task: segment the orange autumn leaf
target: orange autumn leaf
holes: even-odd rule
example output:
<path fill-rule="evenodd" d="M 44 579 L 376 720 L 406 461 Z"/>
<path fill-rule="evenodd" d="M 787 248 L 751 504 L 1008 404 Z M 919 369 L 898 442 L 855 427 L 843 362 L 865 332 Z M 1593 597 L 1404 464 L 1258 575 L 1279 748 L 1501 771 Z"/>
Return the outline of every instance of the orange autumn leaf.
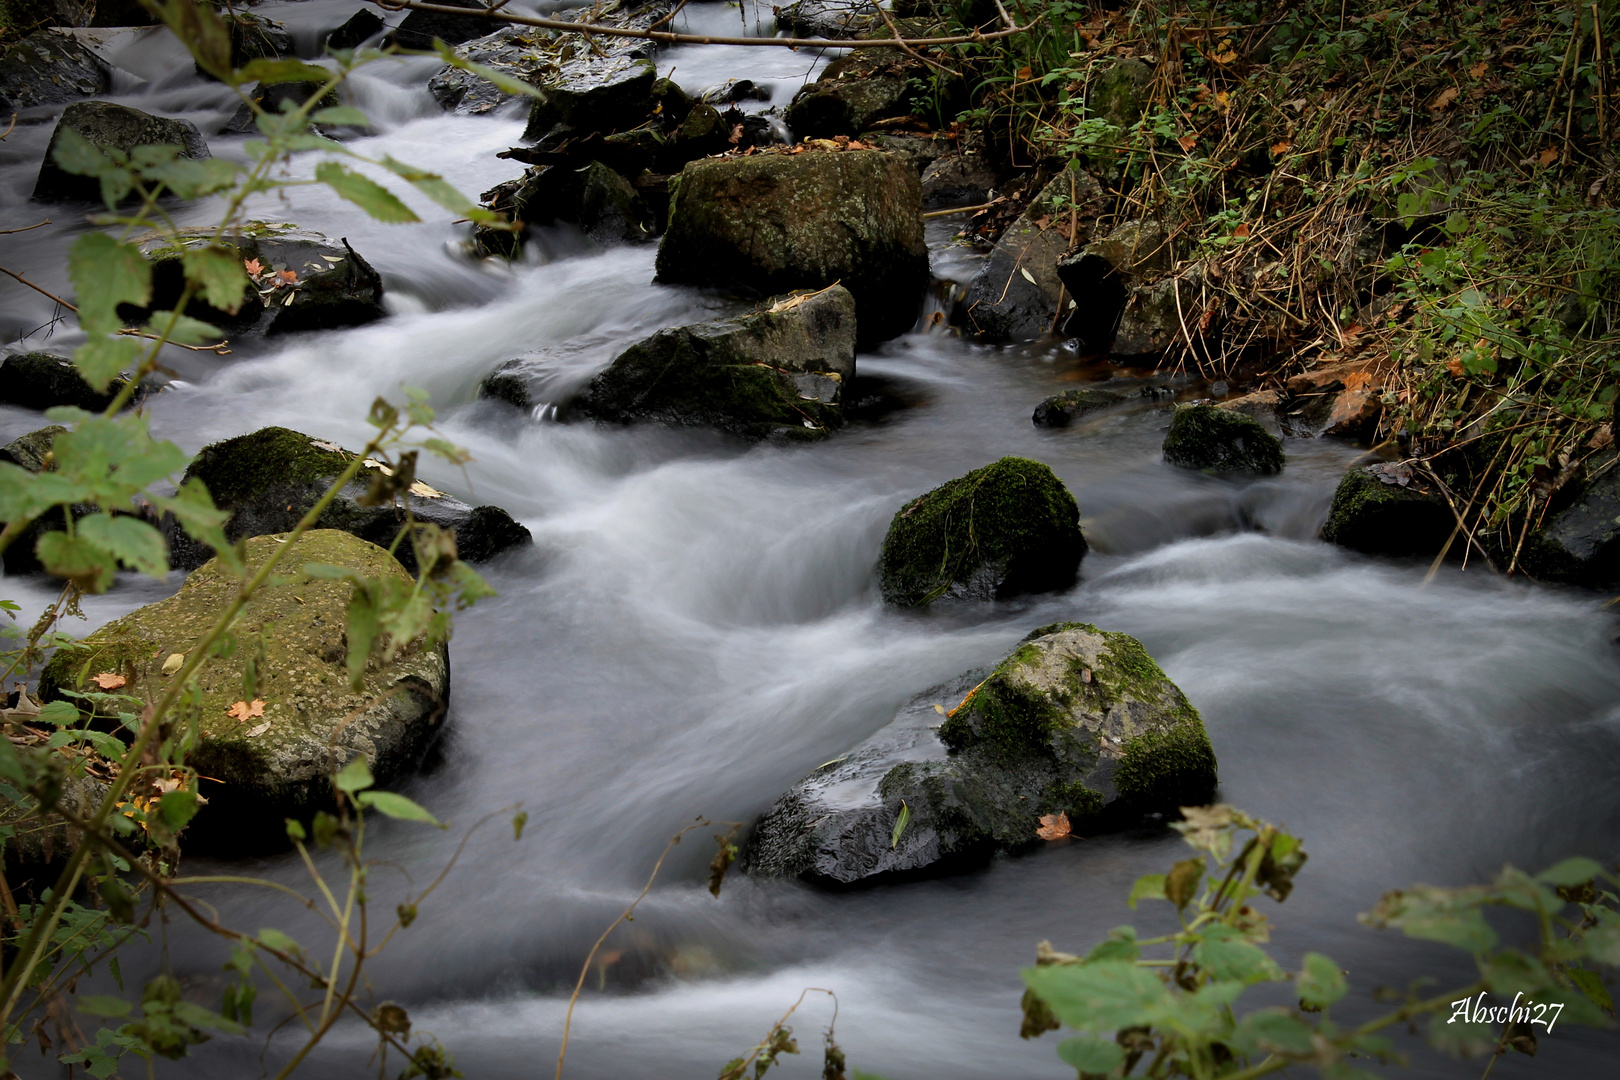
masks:
<path fill-rule="evenodd" d="M 1470 77 L 1477 80 L 1483 77 L 1486 73 L 1488 69 L 1488 62 L 1483 59 L 1469 69 L 1469 73 Z"/>
<path fill-rule="evenodd" d="M 244 260 L 244 268 L 250 277 L 257 277 L 264 272 L 264 268 L 258 259 L 252 259 L 250 260 Z"/>
<path fill-rule="evenodd" d="M 1428 106 L 1429 110 L 1439 111 L 1448 107 L 1458 95 L 1458 88 L 1454 86 L 1443 89 Z"/>
<path fill-rule="evenodd" d="M 1178 143 L 1183 150 L 1190 152 L 1197 144 L 1197 136 L 1193 135 L 1186 135 L 1178 139 Z"/>
<path fill-rule="evenodd" d="M 127 684 L 125 676 L 113 673 L 100 673 L 94 677 L 92 681 L 103 690 L 119 689 Z"/>
<path fill-rule="evenodd" d="M 1461 378 L 1465 375 L 1465 369 L 1460 357 L 1454 357 L 1446 362 L 1447 369 L 1453 376 Z"/>
<path fill-rule="evenodd" d="M 1290 141 L 1284 140 L 1270 146 L 1271 151 L 1274 156 L 1280 156 L 1291 150 L 1294 144 Z"/>
<path fill-rule="evenodd" d="M 278 272 L 277 277 L 280 282 L 288 284 L 292 284 L 298 282 L 298 275 L 296 270 L 292 269 L 289 269 Z"/>
<path fill-rule="evenodd" d="M 1367 372 L 1353 372 L 1343 379 L 1347 391 L 1357 391 L 1368 387 L 1373 381 L 1372 375 Z M 1346 337 L 1351 336 L 1347 330 Z"/>
<path fill-rule="evenodd" d="M 251 704 L 245 701 L 239 700 L 227 709 L 227 714 L 241 722 L 251 718 L 262 717 L 266 703 L 263 699 L 254 699 Z"/>
<path fill-rule="evenodd" d="M 1238 59 L 1238 55 L 1232 48 L 1227 48 L 1212 55 L 1211 60 L 1220 65 L 1227 65 L 1232 63 Z"/>
<path fill-rule="evenodd" d="M 1214 101 L 1214 107 L 1219 111 L 1224 113 L 1230 108 L 1230 93 L 1226 91 L 1220 91 L 1215 94 Z"/>
<path fill-rule="evenodd" d="M 1071 833 L 1071 826 L 1065 812 L 1054 814 L 1044 815 L 1039 818 L 1040 826 L 1037 830 L 1037 834 L 1040 839 L 1051 841 L 1068 837 Z"/>
<path fill-rule="evenodd" d="M 1233 230 L 1233 236 L 1237 238 L 1246 238 L 1250 236 L 1250 227 L 1248 223 L 1241 223 Z"/>
<path fill-rule="evenodd" d="M 1550 147 L 1545 149 L 1538 155 L 1537 160 L 1538 165 L 1542 167 L 1547 167 L 1554 163 L 1559 157 L 1559 151 L 1555 148 Z"/>
<path fill-rule="evenodd" d="M 1018 70 L 1016 77 L 1020 80 L 1026 80 L 1031 78 L 1033 74 L 1032 68 L 1030 66 L 1026 66 Z"/>

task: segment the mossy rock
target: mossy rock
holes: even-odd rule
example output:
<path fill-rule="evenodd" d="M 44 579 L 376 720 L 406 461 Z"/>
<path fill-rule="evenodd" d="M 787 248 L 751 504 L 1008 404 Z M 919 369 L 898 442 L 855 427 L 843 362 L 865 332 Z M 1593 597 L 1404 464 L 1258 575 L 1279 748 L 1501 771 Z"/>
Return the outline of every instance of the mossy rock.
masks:
<path fill-rule="evenodd" d="M 88 101 L 69 104 L 52 131 L 31 198 L 41 201 L 78 201 L 103 203 L 99 178 L 69 173 L 57 164 L 55 155 L 63 129 L 71 129 L 104 153 L 113 149 L 127 155 L 139 146 L 166 145 L 181 147 L 181 157 L 199 160 L 211 157 L 206 141 L 196 126 L 188 121 L 157 117 L 127 106 L 105 101 Z M 123 201 L 127 202 L 137 197 L 131 192 Z"/>
<path fill-rule="evenodd" d="M 129 380 L 123 376 L 116 376 L 104 391 L 98 391 L 86 382 L 68 357 L 40 351 L 0 356 L 0 403 L 41 411 L 58 406 L 74 406 L 97 413 L 104 411 Z M 141 386 L 132 397 L 130 404 L 138 404 L 144 396 L 145 387 Z"/>
<path fill-rule="evenodd" d="M 367 576 L 409 579 L 401 565 L 383 549 L 339 530 L 318 530 L 305 534 L 284 558 L 281 582 L 262 587 L 232 627 L 235 650 L 207 661 L 195 679 L 200 699 L 180 707 L 175 730 L 195 730 L 198 740 L 187 761 L 205 778 L 200 791 L 211 803 L 196 827 L 227 842 L 234 831 L 260 840 L 279 831 L 284 816 L 301 814 L 329 799 L 328 774 L 357 756 L 364 756 L 382 782 L 413 767 L 441 724 L 449 690 L 448 648 L 413 642 L 388 661 L 379 647 L 368 661 L 361 690 L 352 690 L 347 673 L 346 613 L 353 586 L 347 582 L 304 578 L 300 569 L 309 563 L 339 566 Z M 47 700 L 84 689 L 99 672 L 114 672 L 127 678 L 123 693 L 153 701 L 167 689 L 166 661 L 195 650 L 241 587 L 215 560 L 191 574 L 177 594 L 111 622 L 74 647 L 58 650 L 41 675 L 40 692 Z M 263 714 L 239 721 L 228 710 L 244 697 L 244 669 L 251 657 L 257 666 Z M 251 572 L 286 541 L 268 536 L 248 540 L 245 557 Z"/>
<path fill-rule="evenodd" d="M 1090 414 L 1112 408 L 1130 400 L 1124 394 L 1093 388 L 1081 388 L 1066 391 L 1043 400 L 1032 413 L 1032 420 L 1035 425 L 1049 427 L 1064 427 Z"/>
<path fill-rule="evenodd" d="M 1012 595 L 1061 589 L 1072 583 L 1087 549 L 1074 497 L 1047 465 L 1024 458 L 1007 457 L 946 483 L 908 503 L 893 517 L 880 552 L 879 581 L 886 602 L 901 607 L 925 606 L 937 600 L 987 601 Z"/>
<path fill-rule="evenodd" d="M 894 49 L 861 49 L 828 65 L 816 82 L 797 92 L 786 114 L 786 122 L 798 138 L 830 138 L 840 135 L 857 135 L 880 121 L 909 113 L 914 92 L 911 80 L 922 77 L 927 69 L 920 62 Z"/>
<path fill-rule="evenodd" d="M 1163 454 L 1166 462 L 1180 467 L 1218 472 L 1245 472 L 1263 475 L 1279 474 L 1285 463 L 1285 455 L 1280 442 L 1251 417 L 1210 405 L 1177 406 L 1163 445 Z"/>
<path fill-rule="evenodd" d="M 795 786 L 761 818 L 744 859 L 750 874 L 798 876 L 836 885 L 951 872 L 980 862 L 997 851 L 1014 851 L 1036 843 L 1041 816 L 1062 813 L 1086 835 L 1136 822 L 1145 814 L 1208 802 L 1218 782 L 1215 756 L 1196 710 L 1134 638 L 1079 623 L 1060 623 L 1037 629 L 992 671 L 972 673 L 914 699 L 887 728 Z M 938 712 L 960 701 L 937 728 Z"/>
<path fill-rule="evenodd" d="M 1440 551 L 1454 530 L 1456 519 L 1444 497 L 1406 466 L 1383 463 L 1352 470 L 1339 481 L 1321 534 L 1324 541 L 1367 554 L 1389 556 L 1432 556 Z"/>

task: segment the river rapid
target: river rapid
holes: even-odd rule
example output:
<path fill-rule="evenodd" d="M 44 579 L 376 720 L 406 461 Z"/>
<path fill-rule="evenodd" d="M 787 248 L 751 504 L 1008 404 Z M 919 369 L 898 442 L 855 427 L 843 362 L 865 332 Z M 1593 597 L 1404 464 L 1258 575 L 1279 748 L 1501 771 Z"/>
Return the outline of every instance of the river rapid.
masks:
<path fill-rule="evenodd" d="M 540 233 L 521 265 L 474 264 L 459 253 L 464 227 L 409 192 L 422 224 L 379 226 L 320 186 L 263 199 L 251 215 L 346 237 L 385 277 L 391 316 L 363 328 L 238 343 L 230 357 L 172 351 L 177 384 L 148 403 L 154 431 L 188 449 L 274 423 L 359 447 L 371 398 L 427 388 L 447 436 L 474 453 L 466 471 L 426 464 L 427 481 L 470 502 L 501 504 L 534 532 L 535 545 L 483 568 L 500 595 L 457 617 L 448 733 L 431 767 L 399 788 L 452 825 L 446 833 L 385 821 L 369 832 L 377 912 L 432 877 L 474 823 L 492 813 L 418 917 L 368 968 L 378 996 L 405 1004 L 417 1030 L 442 1038 L 469 1078 L 549 1076 L 571 984 L 592 941 L 639 891 L 670 836 L 697 817 L 750 822 L 794 781 L 883 726 L 903 701 L 968 669 L 994 662 L 1033 626 L 1071 618 L 1136 635 L 1201 711 L 1220 761 L 1221 798 L 1304 836 L 1311 859 L 1286 905 L 1265 904 L 1284 966 L 1315 948 L 1349 971 L 1348 1019 L 1374 1014 L 1373 989 L 1432 974 L 1448 985 L 1472 977 L 1454 954 L 1355 922 L 1390 887 L 1483 881 L 1508 861 L 1535 870 L 1565 855 L 1620 856 L 1620 658 L 1604 598 L 1460 570 L 1361 558 L 1315 540 L 1335 483 L 1358 450 L 1329 441 L 1291 440 L 1281 477 L 1233 481 L 1172 469 L 1159 459 L 1167 406 L 1147 401 L 1058 431 L 1033 427 L 1029 413 L 1045 395 L 1111 375 L 1057 342 L 996 349 L 921 330 L 860 357 L 860 390 L 891 403 L 813 447 L 745 446 L 701 433 L 559 425 L 474 396 L 480 380 L 506 358 L 552 346 L 559 386 L 585 378 L 629 343 L 661 327 L 743 309 L 733 296 L 653 284 L 653 245 L 599 250 L 566 227 Z M 734 875 L 717 901 L 705 889 L 709 829 L 677 847 L 633 923 L 617 930 L 575 1013 L 566 1074 L 575 1078 L 706 1078 L 761 1038 L 808 986 L 837 992 L 837 1035 L 853 1066 L 895 1079 L 1073 1076 L 1045 1040 L 1019 1040 L 1019 974 L 1040 940 L 1081 952 L 1121 922 L 1163 929 L 1168 911 L 1123 904 L 1137 875 L 1163 871 L 1186 850 L 1168 829 L 1058 843 L 959 877 L 840 893 Z M 881 606 L 873 570 L 886 522 L 906 498 L 1008 453 L 1047 462 L 1075 493 L 1092 550 L 1072 591 L 968 610 L 902 615 Z M 521 171 L 494 153 L 520 141 L 521 115 L 447 116 L 426 92 L 435 59 L 382 61 L 354 78 L 351 94 L 376 125 L 353 149 L 432 167 L 473 195 Z M 0 241 L 4 265 L 65 296 L 65 248 L 88 226 L 79 208 L 27 202 L 51 123 L 22 123 L 0 146 L 0 227 L 53 223 Z M 235 105 L 227 89 L 197 79 L 177 42 L 156 29 L 114 40 L 115 100 L 216 130 Z M 742 76 L 770 86 L 782 104 L 826 59 L 783 50 L 709 46 L 665 49 L 658 66 L 691 91 Z M 1620 1070 L 1616 1036 L 1560 1026 L 1537 1056 L 1498 1061 L 1493 1077 L 1610 1077 Z M 161 1072 L 201 1077 L 271 1074 L 302 1042 L 287 1028 L 263 1044 L 221 1037 Z M 69 351 L 77 341 L 46 298 L 5 280 L 0 334 L 23 347 Z M 179 920 L 153 932 L 174 968 L 217 1004 L 225 945 Z M 284 897 L 233 890 L 208 893 L 228 924 L 326 941 Z M 254 8 L 291 26 L 305 56 L 358 6 L 353 0 L 302 0 Z M 299 1075 L 363 1076 L 374 1045 L 362 1028 L 339 1026 Z M 819 1076 L 819 1031 L 833 1016 L 828 997 L 810 993 L 792 1021 L 807 1053 L 780 1066 L 784 1078 Z M 87 630 L 179 587 L 176 573 L 165 584 L 131 576 L 86 606 Z M 935 276 L 966 283 L 978 259 L 938 220 L 930 226 Z M 293 856 L 227 863 L 190 860 L 191 872 L 251 873 L 307 887 Z M 1484 1062 L 1450 1063 L 1406 1039 L 1414 1077 L 1478 1077 Z M 738 8 L 702 2 L 681 16 L 689 30 L 734 33 Z M 43 580 L 6 579 L 3 592 L 35 613 L 50 598 Z M 157 946 L 124 957 L 125 980 L 138 985 L 165 960 Z M 0 407 L 0 442 L 42 425 L 38 414 Z M 26 1078 L 61 1074 L 30 1050 L 16 1064 Z M 243 156 L 241 136 L 209 137 L 214 155 Z M 208 223 L 217 206 L 181 207 L 182 223 Z M 519 803 L 530 816 L 521 842 L 507 823 Z"/>

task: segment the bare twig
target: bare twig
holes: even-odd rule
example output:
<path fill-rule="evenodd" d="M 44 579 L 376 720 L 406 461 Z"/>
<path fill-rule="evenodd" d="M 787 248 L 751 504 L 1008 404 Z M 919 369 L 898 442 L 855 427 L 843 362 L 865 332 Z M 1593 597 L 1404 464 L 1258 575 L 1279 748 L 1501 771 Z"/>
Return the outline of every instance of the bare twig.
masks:
<path fill-rule="evenodd" d="M 49 218 L 30 226 L 18 228 L 0 230 L 0 235 L 7 235 L 29 231 L 52 223 Z"/>

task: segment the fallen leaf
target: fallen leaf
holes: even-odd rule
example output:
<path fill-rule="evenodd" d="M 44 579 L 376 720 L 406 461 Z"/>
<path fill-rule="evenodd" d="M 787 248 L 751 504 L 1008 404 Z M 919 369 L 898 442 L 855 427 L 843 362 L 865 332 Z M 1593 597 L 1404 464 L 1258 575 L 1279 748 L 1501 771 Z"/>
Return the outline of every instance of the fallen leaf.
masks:
<path fill-rule="evenodd" d="M 1458 95 L 1459 89 L 1454 86 L 1443 89 L 1427 107 L 1433 111 L 1439 111 L 1448 107 Z"/>
<path fill-rule="evenodd" d="M 185 660 L 185 655 L 181 653 L 174 653 L 169 656 L 162 665 L 162 673 L 167 676 L 172 675 L 179 671 L 184 664 Z"/>
<path fill-rule="evenodd" d="M 1026 66 L 1018 70 L 1016 77 L 1020 80 L 1027 80 L 1032 78 L 1033 72 L 1032 67 Z"/>
<path fill-rule="evenodd" d="M 1215 53 L 1210 57 L 1216 64 L 1227 65 L 1232 63 L 1238 59 L 1238 54 L 1232 48 L 1227 48 L 1221 51 Z"/>
<path fill-rule="evenodd" d="M 1272 145 L 1271 151 L 1274 156 L 1281 156 L 1291 150 L 1294 144 L 1291 141 L 1283 140 Z"/>
<path fill-rule="evenodd" d="M 946 711 L 942 704 L 934 704 L 933 707 L 937 714 L 944 715 Z"/>
<path fill-rule="evenodd" d="M 264 272 L 264 268 L 258 259 L 253 259 L 249 260 L 244 260 L 244 269 L 250 277 L 257 277 Z"/>
<path fill-rule="evenodd" d="M 317 439 L 311 439 L 311 445 L 332 452 L 341 452 L 342 448 L 339 444 Z"/>
<path fill-rule="evenodd" d="M 1554 163 L 1559 157 L 1559 151 L 1555 148 L 1550 147 L 1545 149 L 1538 155 L 1537 160 L 1538 165 L 1542 167 L 1547 167 Z"/>
<path fill-rule="evenodd" d="M 1488 61 L 1482 60 L 1467 70 L 1470 77 L 1477 80 L 1483 77 L 1486 73 L 1488 69 Z"/>
<path fill-rule="evenodd" d="M 1071 824 L 1064 811 L 1056 814 L 1043 815 L 1039 818 L 1040 826 L 1037 830 L 1037 836 L 1044 840 L 1051 841 L 1068 837 L 1071 833 Z"/>
<path fill-rule="evenodd" d="M 444 498 L 444 493 L 437 490 L 419 479 L 411 484 L 407 490 L 409 494 L 426 498 Z"/>
<path fill-rule="evenodd" d="M 100 673 L 94 677 L 92 681 L 103 690 L 117 689 L 125 686 L 127 681 L 125 676 L 113 673 Z"/>
<path fill-rule="evenodd" d="M 1306 98 L 1299 98 L 1286 102 L 1285 104 L 1295 109 L 1296 112 L 1300 112 L 1307 106 L 1308 102 Z"/>
<path fill-rule="evenodd" d="M 1357 391 L 1367 388 L 1373 381 L 1372 375 L 1367 372 L 1355 372 L 1348 375 L 1343 379 L 1347 391 Z"/>
<path fill-rule="evenodd" d="M 1198 141 L 1197 136 L 1193 135 L 1187 135 L 1181 137 L 1177 140 L 1180 147 L 1185 151 L 1190 151 L 1196 146 Z"/>
<path fill-rule="evenodd" d="M 271 722 L 267 721 L 251 729 L 246 733 L 246 737 L 251 738 L 255 738 L 260 736 L 268 730 Z"/>
<path fill-rule="evenodd" d="M 1246 238 L 1250 236 L 1250 226 L 1246 223 L 1240 223 L 1234 230 L 1232 235 L 1236 238 Z"/>
<path fill-rule="evenodd" d="M 1086 667 L 1081 670 L 1080 676 L 1082 682 L 1088 684 L 1093 681 L 1093 671 L 1088 667 Z"/>
<path fill-rule="evenodd" d="M 1218 112 L 1227 112 L 1230 106 L 1230 93 L 1225 91 L 1220 91 L 1215 94 L 1214 99 L 1214 106 Z"/>
<path fill-rule="evenodd" d="M 298 280 L 298 275 L 296 270 L 292 269 L 287 269 L 278 272 L 277 278 L 280 283 L 289 284 L 295 284 Z"/>
<path fill-rule="evenodd" d="M 1605 423 L 1596 429 L 1591 436 L 1590 445 L 1594 450 L 1602 450 L 1612 445 L 1614 441 L 1611 423 Z"/>
<path fill-rule="evenodd" d="M 1021 267 L 1019 271 L 1024 278 L 1032 284 L 1039 285 L 1032 273 L 1026 268 Z"/>
<path fill-rule="evenodd" d="M 227 714 L 240 721 L 263 716 L 266 702 L 261 699 L 254 699 L 252 703 L 239 700 L 227 709 Z"/>
<path fill-rule="evenodd" d="M 1465 376 L 1465 369 L 1460 357 L 1452 357 L 1446 364 L 1447 370 L 1454 376 L 1459 378 Z"/>

